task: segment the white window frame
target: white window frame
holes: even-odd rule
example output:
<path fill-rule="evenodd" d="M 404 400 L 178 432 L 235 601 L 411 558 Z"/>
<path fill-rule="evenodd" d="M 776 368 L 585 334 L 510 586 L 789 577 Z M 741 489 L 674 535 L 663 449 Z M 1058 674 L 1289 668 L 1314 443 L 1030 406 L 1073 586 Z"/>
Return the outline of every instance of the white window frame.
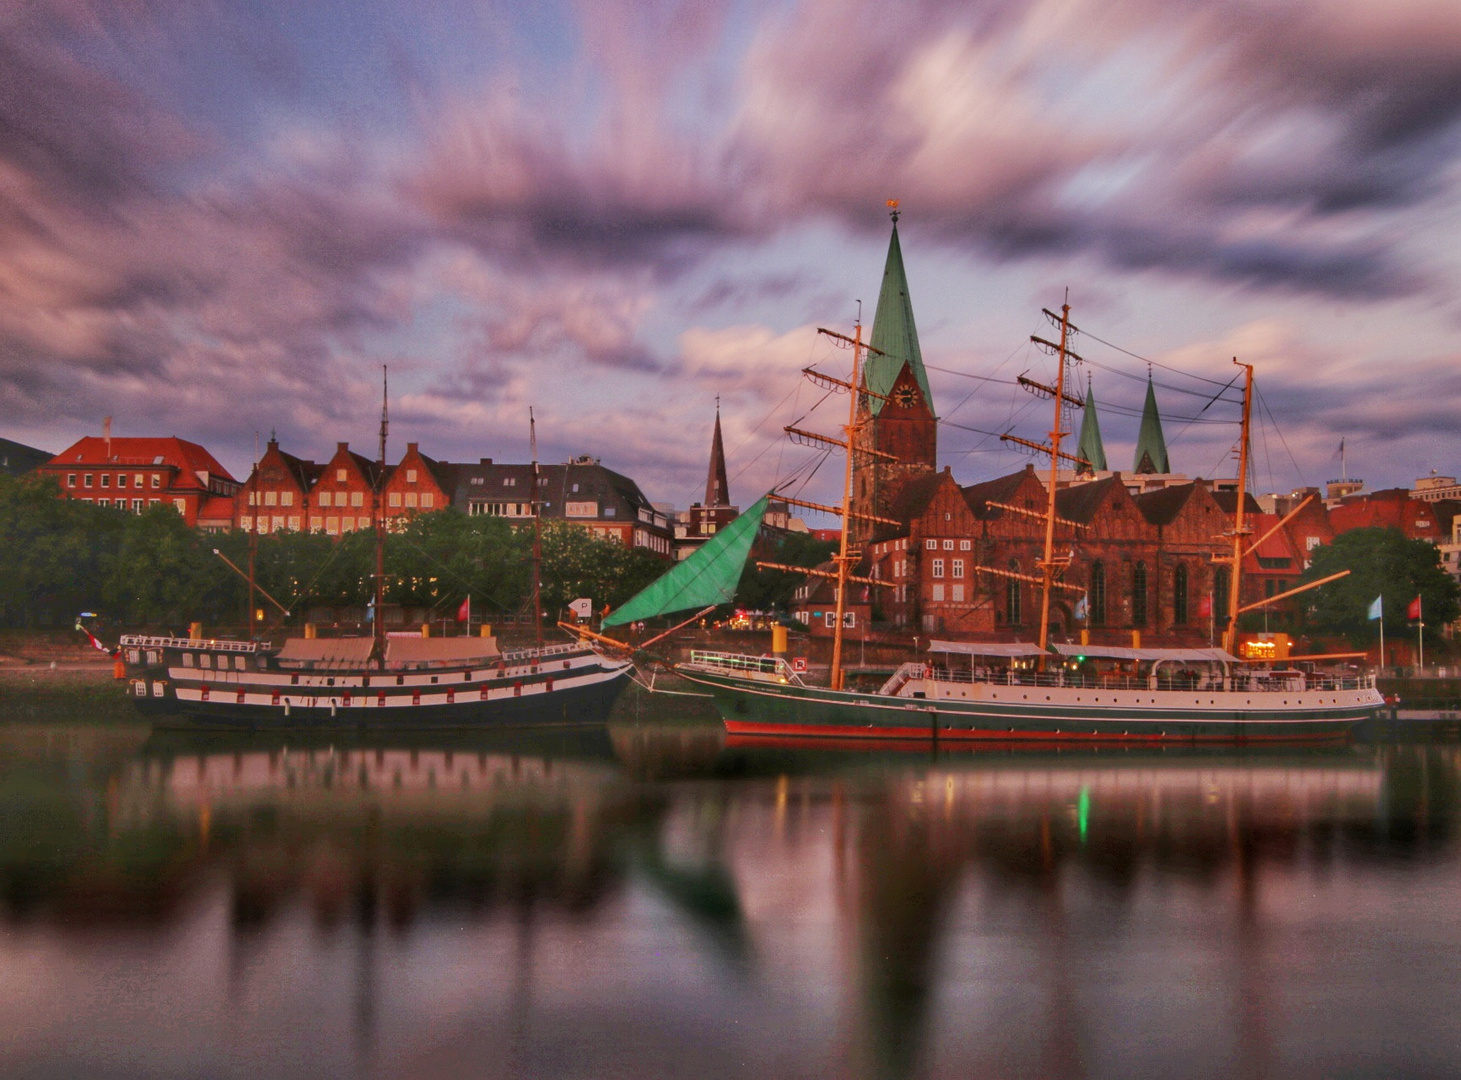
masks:
<path fill-rule="evenodd" d="M 931 577 L 935 579 L 943 579 L 945 576 L 945 560 L 942 558 L 936 558 L 931 561 Z"/>

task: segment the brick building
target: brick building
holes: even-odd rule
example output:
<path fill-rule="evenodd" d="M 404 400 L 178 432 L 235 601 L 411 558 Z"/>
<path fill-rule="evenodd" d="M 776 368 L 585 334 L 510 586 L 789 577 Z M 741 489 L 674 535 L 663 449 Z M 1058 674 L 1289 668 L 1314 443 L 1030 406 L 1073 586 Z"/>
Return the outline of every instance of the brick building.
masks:
<path fill-rule="evenodd" d="M 283 531 L 312 531 L 310 494 L 325 468 L 312 461 L 296 457 L 280 450 L 277 439 L 271 438 L 265 452 L 244 484 L 237 498 L 236 527 L 245 530 L 256 530 L 262 534 Z"/>
<path fill-rule="evenodd" d="M 232 518 L 232 500 L 241 486 L 203 446 L 175 437 L 85 437 L 37 468 L 39 472 L 55 479 L 63 497 L 137 513 L 159 503 L 172 505 L 190 526 L 225 527 Z"/>

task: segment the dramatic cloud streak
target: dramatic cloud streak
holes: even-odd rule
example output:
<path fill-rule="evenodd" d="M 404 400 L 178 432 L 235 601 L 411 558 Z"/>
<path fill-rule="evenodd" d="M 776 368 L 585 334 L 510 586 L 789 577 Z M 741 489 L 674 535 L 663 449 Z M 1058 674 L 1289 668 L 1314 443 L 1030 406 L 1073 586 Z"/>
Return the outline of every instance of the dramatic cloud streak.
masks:
<path fill-rule="evenodd" d="M 905 246 L 927 349 L 974 373 L 1020 346 L 1032 311 L 1065 282 L 1101 298 L 1087 311 L 1130 348 L 1210 371 L 1238 348 L 1260 362 L 1269 404 L 1299 462 L 1281 474 L 1298 483 L 1341 433 L 1391 459 L 1395 481 L 1443 452 L 1451 390 L 1456 182 L 1461 108 L 1461 9 L 1436 1 L 983 0 L 980 4 L 806 0 L 785 5 L 611 2 L 483 13 L 446 3 L 423 15 L 388 0 L 353 7 L 349 26 L 279 4 L 245 16 L 180 0 L 113 7 L 73 0 L 29 0 L 0 13 L 0 396 L 9 435 L 55 447 L 113 414 L 125 429 L 202 437 L 240 468 L 257 429 L 275 427 L 304 454 L 369 430 L 379 363 L 390 363 L 402 390 L 398 427 L 442 456 L 505 453 L 530 402 L 571 432 L 561 443 L 637 470 L 656 496 L 684 502 L 700 479 L 711 397 L 720 394 L 757 484 L 796 371 L 814 351 L 808 321 L 846 319 L 851 297 L 875 294 L 890 195 L 905 202 Z M 990 474 L 1013 464 L 980 435 L 949 427 L 944 441 L 954 459 Z M 962 406 L 956 421 L 983 431 L 1021 420 L 1003 395 L 985 394 Z M 937 401 L 950 409 L 967 391 L 941 377 Z M 1222 449 L 1218 436 L 1194 441 L 1194 457 Z"/>

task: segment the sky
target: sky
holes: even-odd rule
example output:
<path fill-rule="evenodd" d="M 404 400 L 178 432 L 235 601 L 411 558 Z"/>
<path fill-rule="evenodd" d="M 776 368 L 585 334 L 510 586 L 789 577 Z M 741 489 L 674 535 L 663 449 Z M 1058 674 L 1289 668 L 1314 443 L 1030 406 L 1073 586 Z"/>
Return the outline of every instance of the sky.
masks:
<path fill-rule="evenodd" d="M 1156 381 L 1173 469 L 1201 477 L 1235 473 L 1234 356 L 1257 367 L 1254 490 L 1286 490 L 1339 477 L 1342 438 L 1348 474 L 1378 488 L 1457 471 L 1461 365 L 1461 7 L 1452 0 L 831 0 L 541 3 L 404 0 L 15 0 L 0 7 L 0 435 L 57 452 L 112 417 L 114 435 L 176 435 L 202 442 L 240 479 L 272 431 L 290 453 L 325 461 L 339 440 L 374 454 L 383 364 L 389 366 L 392 458 L 411 440 L 440 460 L 527 460 L 530 405 L 543 461 L 588 453 L 635 478 L 651 500 L 683 507 L 701 497 L 718 398 L 734 499 L 744 504 L 791 475 L 815 498 L 834 493 L 842 468 L 780 438 L 785 423 L 834 431 L 847 406 L 799 377 L 804 365 L 844 375 L 850 358 L 815 329 L 851 332 L 860 304 L 870 322 L 888 243 L 887 199 L 901 200 L 900 238 L 940 428 L 939 457 L 964 484 L 1004 474 L 1028 462 L 997 435 L 1045 436 L 1050 407 L 1012 385 L 1019 373 L 1049 381 L 1054 362 L 1028 340 L 1054 331 L 1042 311 L 1071 303 L 1079 384 L 1094 388 L 1110 465 L 1129 469 L 1148 370 Z"/>

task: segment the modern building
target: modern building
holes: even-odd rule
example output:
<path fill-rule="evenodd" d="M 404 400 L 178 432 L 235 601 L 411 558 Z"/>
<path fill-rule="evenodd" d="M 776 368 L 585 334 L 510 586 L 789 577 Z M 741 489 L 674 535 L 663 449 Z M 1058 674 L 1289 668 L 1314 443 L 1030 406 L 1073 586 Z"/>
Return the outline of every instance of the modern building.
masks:
<path fill-rule="evenodd" d="M 39 472 L 54 478 L 63 497 L 137 513 L 157 504 L 171 504 L 190 526 L 227 527 L 232 518 L 232 500 L 241 486 L 206 449 L 195 443 L 175 437 L 85 437 L 37 468 Z"/>

